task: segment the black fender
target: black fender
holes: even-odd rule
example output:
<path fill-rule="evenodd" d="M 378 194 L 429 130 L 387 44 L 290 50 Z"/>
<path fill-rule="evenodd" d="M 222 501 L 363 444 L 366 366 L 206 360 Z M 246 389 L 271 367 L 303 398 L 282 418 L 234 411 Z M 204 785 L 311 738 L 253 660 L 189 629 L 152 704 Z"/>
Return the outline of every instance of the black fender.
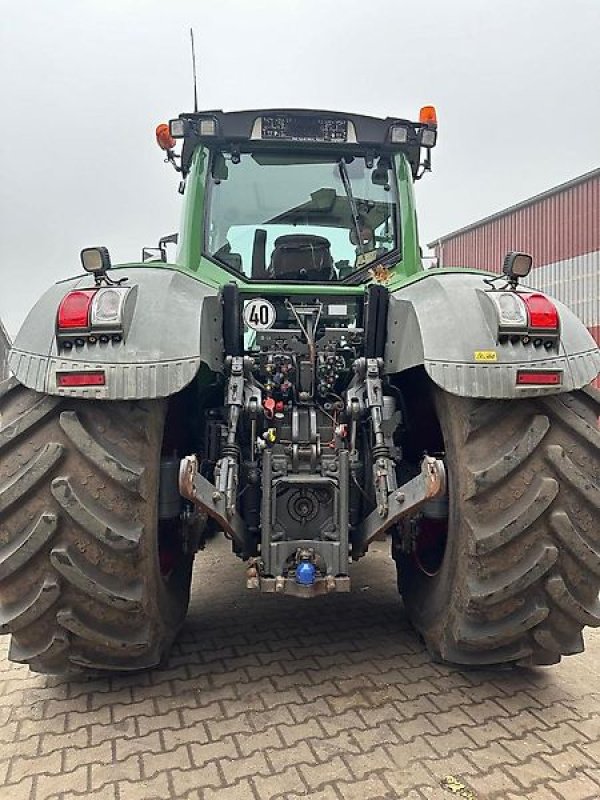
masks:
<path fill-rule="evenodd" d="M 203 362 L 213 371 L 222 371 L 223 361 L 222 307 L 218 289 L 208 286 L 178 270 L 165 267 L 122 267 L 109 273 L 116 278 L 127 277 L 124 286 L 132 287 L 132 302 L 127 303 L 124 338 L 121 342 L 86 344 L 68 351 L 58 347 L 56 335 L 57 310 L 63 297 L 73 289 L 94 288 L 93 276 L 87 275 L 60 282 L 51 287 L 39 300 L 30 312 L 19 332 L 9 355 L 9 367 L 19 382 L 40 393 L 104 399 L 149 399 L 169 396 L 179 391 L 192 381 Z M 104 386 L 61 388 L 57 386 L 57 371 L 103 370 L 107 379 Z"/>
<path fill-rule="evenodd" d="M 512 398 L 573 391 L 592 383 L 600 370 L 600 351 L 589 332 L 578 318 L 562 303 L 553 300 L 560 316 L 560 338 L 558 350 L 547 351 L 522 342 L 499 344 L 496 316 L 491 302 L 486 295 L 491 287 L 483 281 L 486 276 L 469 273 L 436 273 L 434 269 L 418 280 L 391 292 L 388 313 L 388 333 L 385 354 L 385 369 L 388 374 L 401 372 L 421 364 L 433 381 L 449 393 L 461 396 L 488 398 Z M 563 378 L 560 386 L 538 387 L 516 386 L 517 369 L 562 369 Z"/>

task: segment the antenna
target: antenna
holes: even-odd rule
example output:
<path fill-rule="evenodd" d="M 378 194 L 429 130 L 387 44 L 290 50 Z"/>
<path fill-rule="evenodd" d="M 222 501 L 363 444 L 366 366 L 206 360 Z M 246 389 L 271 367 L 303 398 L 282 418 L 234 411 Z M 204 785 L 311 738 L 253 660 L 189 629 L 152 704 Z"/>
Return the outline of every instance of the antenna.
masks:
<path fill-rule="evenodd" d="M 193 76 L 194 90 L 194 112 L 197 113 L 198 111 L 197 85 L 196 62 L 193 28 L 190 28 L 191 47 L 192 57 Z"/>

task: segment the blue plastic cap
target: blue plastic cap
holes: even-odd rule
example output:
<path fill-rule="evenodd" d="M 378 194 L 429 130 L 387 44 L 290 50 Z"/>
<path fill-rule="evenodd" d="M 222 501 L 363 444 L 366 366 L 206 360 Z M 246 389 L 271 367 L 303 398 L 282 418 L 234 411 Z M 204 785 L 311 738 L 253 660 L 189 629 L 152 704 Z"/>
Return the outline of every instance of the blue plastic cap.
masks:
<path fill-rule="evenodd" d="M 316 568 L 313 563 L 306 561 L 302 561 L 297 566 L 295 576 L 297 583 L 303 585 L 310 585 L 314 584 L 316 576 Z"/>

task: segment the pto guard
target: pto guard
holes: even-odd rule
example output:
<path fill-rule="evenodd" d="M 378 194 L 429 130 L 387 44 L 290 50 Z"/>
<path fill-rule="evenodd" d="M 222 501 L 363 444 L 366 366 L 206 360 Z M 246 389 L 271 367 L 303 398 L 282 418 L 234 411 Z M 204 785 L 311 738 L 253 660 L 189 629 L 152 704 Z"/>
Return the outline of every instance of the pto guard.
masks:
<path fill-rule="evenodd" d="M 167 268 L 128 266 L 110 271 L 117 277 L 128 276 L 124 286 L 133 288 L 136 296 L 125 322 L 125 334 L 121 342 L 86 344 L 68 351 L 58 348 L 56 337 L 56 315 L 60 302 L 70 290 L 94 288 L 93 277 L 85 276 L 61 282 L 50 288 L 35 305 L 23 324 L 9 356 L 9 367 L 19 382 L 40 393 L 96 399 L 152 399 L 176 394 L 193 379 L 203 361 L 214 371 L 221 371 L 223 354 L 221 306 L 217 291 L 178 271 Z M 106 374 L 105 386 L 65 387 L 57 386 L 57 373 L 83 371 L 102 371 Z"/>
<path fill-rule="evenodd" d="M 385 370 L 389 374 L 422 365 L 434 382 L 449 393 L 461 396 L 488 398 L 511 398 L 552 394 L 577 390 L 592 382 L 600 370 L 600 350 L 583 324 L 566 306 L 554 300 L 560 319 L 560 338 L 559 351 L 548 352 L 520 342 L 499 344 L 496 318 L 491 304 L 485 294 L 490 288 L 482 276 L 470 273 L 438 273 L 431 271 L 418 280 L 391 294 L 388 315 L 388 332 L 385 355 Z M 562 370 L 563 378 L 560 386 L 516 386 L 517 370 L 540 369 Z M 482 362 L 476 360 L 483 355 L 491 360 Z"/>

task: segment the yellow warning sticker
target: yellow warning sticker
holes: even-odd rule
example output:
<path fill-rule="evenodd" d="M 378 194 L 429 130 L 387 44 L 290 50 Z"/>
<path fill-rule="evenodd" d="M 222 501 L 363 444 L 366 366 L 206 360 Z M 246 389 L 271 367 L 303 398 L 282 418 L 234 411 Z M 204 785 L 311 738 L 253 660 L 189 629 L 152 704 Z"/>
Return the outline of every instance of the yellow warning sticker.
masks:
<path fill-rule="evenodd" d="M 483 350 L 485 351 L 474 351 L 474 357 L 475 361 L 482 362 L 493 362 L 497 361 L 497 351 Z"/>

